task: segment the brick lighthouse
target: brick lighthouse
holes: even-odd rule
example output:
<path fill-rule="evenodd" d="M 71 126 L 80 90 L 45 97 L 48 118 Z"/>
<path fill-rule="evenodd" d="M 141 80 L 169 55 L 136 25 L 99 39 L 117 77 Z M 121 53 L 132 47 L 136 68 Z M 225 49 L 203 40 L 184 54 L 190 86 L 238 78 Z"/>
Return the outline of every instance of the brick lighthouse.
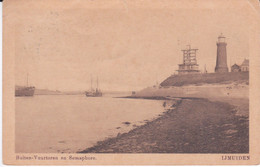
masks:
<path fill-rule="evenodd" d="M 227 43 L 225 42 L 225 38 L 222 34 L 218 37 L 217 46 L 217 57 L 215 71 L 217 73 L 221 73 L 228 72 L 227 62 L 227 58 L 226 47 Z"/>

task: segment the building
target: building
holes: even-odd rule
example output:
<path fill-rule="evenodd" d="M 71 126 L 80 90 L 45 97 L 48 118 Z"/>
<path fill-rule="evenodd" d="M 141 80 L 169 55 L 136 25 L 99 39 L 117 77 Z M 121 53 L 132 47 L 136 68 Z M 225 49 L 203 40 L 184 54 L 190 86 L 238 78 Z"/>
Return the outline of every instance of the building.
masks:
<path fill-rule="evenodd" d="M 199 68 L 199 64 L 198 66 L 196 58 L 196 53 L 198 49 L 191 49 L 191 47 L 192 46 L 188 45 L 188 49 L 184 50 L 182 50 L 183 54 L 183 64 L 179 64 L 178 74 L 191 74 L 198 73 L 200 72 Z"/>
<path fill-rule="evenodd" d="M 249 59 L 244 59 L 243 63 L 241 64 L 240 69 L 242 71 L 249 71 Z"/>
<path fill-rule="evenodd" d="M 236 64 L 232 65 L 231 68 L 231 72 L 240 72 L 243 71 L 241 72 L 249 71 L 249 60 L 247 59 L 245 59 L 240 66 Z"/>
<path fill-rule="evenodd" d="M 241 70 L 240 71 L 240 66 L 236 64 L 235 64 L 231 66 L 231 72 L 240 72 Z"/>
<path fill-rule="evenodd" d="M 231 72 L 240 72 L 241 70 L 240 71 L 240 66 L 236 64 L 235 64 L 231 66 Z"/>
<path fill-rule="evenodd" d="M 225 38 L 222 33 L 218 38 L 218 40 L 216 44 L 217 46 L 217 55 L 215 71 L 217 73 L 221 73 L 228 72 L 227 62 L 227 58 L 226 47 L 227 43 L 225 42 Z"/>

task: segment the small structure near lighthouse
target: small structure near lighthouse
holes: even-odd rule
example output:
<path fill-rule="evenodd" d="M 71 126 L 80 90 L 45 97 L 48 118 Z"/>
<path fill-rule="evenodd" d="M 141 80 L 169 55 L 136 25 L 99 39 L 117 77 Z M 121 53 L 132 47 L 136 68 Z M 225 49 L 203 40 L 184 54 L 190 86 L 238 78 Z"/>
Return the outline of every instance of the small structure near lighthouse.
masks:
<path fill-rule="evenodd" d="M 179 64 L 178 74 L 191 74 L 198 73 L 200 72 L 199 67 L 198 63 L 197 65 L 196 53 L 198 49 L 191 49 L 191 47 L 192 46 L 188 45 L 188 48 L 184 50 L 182 50 L 183 54 L 183 64 Z"/>
<path fill-rule="evenodd" d="M 221 73 L 228 72 L 227 59 L 226 47 L 227 43 L 225 42 L 225 38 L 222 33 L 218 38 L 217 45 L 217 57 L 215 71 L 217 73 Z"/>
<path fill-rule="evenodd" d="M 244 59 L 244 60 L 241 65 L 239 65 L 235 64 L 231 66 L 231 72 L 249 72 L 249 59 Z"/>
<path fill-rule="evenodd" d="M 249 59 L 244 59 L 244 60 L 240 67 L 242 72 L 248 72 L 249 70 Z"/>

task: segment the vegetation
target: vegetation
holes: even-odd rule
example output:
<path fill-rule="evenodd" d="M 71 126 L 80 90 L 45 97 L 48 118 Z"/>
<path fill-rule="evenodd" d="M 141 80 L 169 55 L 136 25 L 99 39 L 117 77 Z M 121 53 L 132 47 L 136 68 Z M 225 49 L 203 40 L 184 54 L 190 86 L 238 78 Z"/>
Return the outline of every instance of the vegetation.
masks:
<path fill-rule="evenodd" d="M 223 83 L 230 83 L 240 81 L 247 81 L 248 83 L 249 77 L 249 72 L 232 72 L 228 73 L 215 73 L 197 74 L 177 75 L 173 75 L 169 77 L 160 84 L 162 87 L 173 86 L 180 86 L 196 84 L 197 85 L 204 84 Z"/>

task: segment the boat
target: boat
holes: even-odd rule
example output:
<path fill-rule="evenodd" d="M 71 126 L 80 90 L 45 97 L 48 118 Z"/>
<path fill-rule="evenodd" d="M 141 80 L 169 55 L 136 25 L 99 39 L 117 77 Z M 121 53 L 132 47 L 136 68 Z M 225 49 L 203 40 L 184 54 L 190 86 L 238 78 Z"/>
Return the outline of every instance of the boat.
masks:
<path fill-rule="evenodd" d="M 96 89 L 93 89 L 92 84 L 92 77 L 91 80 L 91 89 L 90 90 L 85 92 L 85 95 L 88 97 L 101 97 L 103 95 L 101 91 L 98 86 L 98 77 L 97 80 L 97 85 Z"/>
<path fill-rule="evenodd" d="M 28 86 L 28 73 L 27 75 L 27 86 L 15 86 L 15 96 L 33 96 L 35 91 L 35 87 L 33 86 Z"/>
<path fill-rule="evenodd" d="M 15 88 L 15 96 L 33 96 L 34 95 L 35 87 L 31 86 L 29 87 L 25 86 L 27 87 L 17 86 Z"/>

